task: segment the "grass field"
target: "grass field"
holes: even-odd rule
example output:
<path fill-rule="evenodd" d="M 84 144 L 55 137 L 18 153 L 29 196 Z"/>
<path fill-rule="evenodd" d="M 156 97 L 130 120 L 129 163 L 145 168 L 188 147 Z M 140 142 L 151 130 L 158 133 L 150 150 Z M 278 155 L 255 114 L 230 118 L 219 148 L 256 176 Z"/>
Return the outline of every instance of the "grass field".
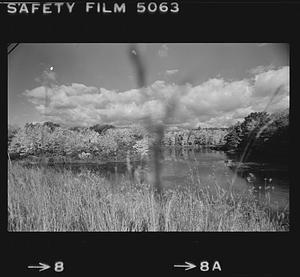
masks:
<path fill-rule="evenodd" d="M 8 231 L 46 231 L 50 232 L 67 231 L 183 231 L 289 231 L 287 220 L 283 226 L 282 221 L 282 214 L 276 213 L 271 213 L 269 209 L 258 204 L 250 192 L 244 195 L 227 192 L 216 185 L 214 191 L 208 190 L 204 184 L 198 184 L 195 177 L 190 179 L 195 182 L 181 189 L 175 188 L 164 191 L 162 199 L 158 202 L 149 184 L 141 184 L 129 176 L 125 176 L 114 181 L 110 181 L 100 176 L 87 171 L 80 174 L 75 174 L 67 171 L 57 172 L 49 169 L 45 170 L 37 168 L 26 168 L 14 163 L 8 165 Z"/>

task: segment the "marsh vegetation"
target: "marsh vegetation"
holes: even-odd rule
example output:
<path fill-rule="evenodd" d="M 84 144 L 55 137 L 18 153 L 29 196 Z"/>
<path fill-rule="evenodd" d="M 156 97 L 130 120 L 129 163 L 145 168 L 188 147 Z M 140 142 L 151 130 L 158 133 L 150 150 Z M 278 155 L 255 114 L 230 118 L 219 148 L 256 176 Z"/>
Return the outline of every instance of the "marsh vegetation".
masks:
<path fill-rule="evenodd" d="M 162 172 L 161 176 L 163 189 L 161 202 L 157 202 L 153 188 L 153 169 L 150 165 L 151 155 L 150 146 L 153 139 L 140 125 L 129 128 L 115 128 L 111 126 L 98 126 L 91 128 L 65 128 L 49 123 L 43 124 L 28 124 L 22 129 L 15 130 L 10 137 L 9 154 L 15 159 L 9 160 L 8 183 L 8 231 L 285 231 L 289 230 L 289 185 L 287 168 L 272 164 L 244 162 L 237 171 L 227 164 L 229 157 L 232 164 L 239 159 L 239 155 L 210 149 L 222 142 L 223 147 L 233 139 L 228 129 L 213 129 L 187 130 L 175 128 L 168 130 L 162 142 Z M 41 165 L 42 157 L 46 157 L 48 163 Z M 159 220 L 162 215 L 165 220 Z"/>
<path fill-rule="evenodd" d="M 287 104 L 288 96 L 288 66 L 275 71 L 265 68 L 263 72 L 255 70 L 255 78 L 232 83 L 217 78 L 208 80 L 203 86 L 193 86 L 186 79 L 173 84 L 169 78 L 179 70 L 167 70 L 169 81 L 157 81 L 150 86 L 147 82 L 147 66 L 140 48 L 135 45 L 129 45 L 125 56 L 130 59 L 137 88 L 123 93 L 94 87 L 88 88 L 84 84 L 59 85 L 53 65 L 43 72 L 41 78 L 36 78 L 41 86 L 23 93 L 36 107 L 44 120 L 40 122 L 27 122 L 23 127 L 9 126 L 8 133 L 8 231 L 289 231 L 289 183 L 288 172 L 289 110 L 279 108 L 270 114 L 266 112 L 279 94 Z M 269 89 L 259 89 L 270 85 L 270 79 L 265 72 L 282 74 L 284 82 L 276 84 Z M 206 126 L 229 126 L 228 122 L 236 123 L 228 128 L 204 128 L 206 122 L 211 122 Z M 168 48 L 164 43 L 158 54 L 162 57 L 166 56 Z M 258 76 L 267 81 L 257 88 L 253 83 L 259 82 Z M 265 101 L 257 107 L 258 99 Z M 241 93 L 241 85 L 245 86 Z"/>
<path fill-rule="evenodd" d="M 274 211 L 256 200 L 253 194 L 246 192 L 242 194 L 233 190 L 229 191 L 214 183 L 209 187 L 202 183 L 197 173 L 189 173 L 188 183 L 184 186 L 177 186 L 163 190 L 162 211 L 164 221 L 159 220 L 158 205 L 155 199 L 152 186 L 146 183 L 140 183 L 129 175 L 124 175 L 114 182 L 89 171 L 74 173 L 65 170 L 59 173 L 53 169 L 49 169 L 45 172 L 39 168 L 25 168 L 17 163 L 9 166 L 8 179 L 8 231 L 15 231 L 285 231 L 289 229 L 287 212 L 283 210 Z"/>

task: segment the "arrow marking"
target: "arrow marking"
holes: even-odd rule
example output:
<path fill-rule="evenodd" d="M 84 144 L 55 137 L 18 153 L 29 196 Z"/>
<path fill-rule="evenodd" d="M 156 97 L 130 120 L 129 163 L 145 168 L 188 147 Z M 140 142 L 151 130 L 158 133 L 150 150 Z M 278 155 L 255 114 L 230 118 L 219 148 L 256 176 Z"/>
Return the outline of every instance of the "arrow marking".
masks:
<path fill-rule="evenodd" d="M 174 267 L 178 267 L 185 268 L 185 271 L 192 269 L 196 267 L 197 266 L 189 262 L 185 262 L 185 265 L 174 265 Z"/>
<path fill-rule="evenodd" d="M 50 268 L 50 266 L 46 264 L 40 262 L 39 265 L 35 266 L 28 266 L 29 269 L 40 269 L 39 272 L 46 270 Z"/>

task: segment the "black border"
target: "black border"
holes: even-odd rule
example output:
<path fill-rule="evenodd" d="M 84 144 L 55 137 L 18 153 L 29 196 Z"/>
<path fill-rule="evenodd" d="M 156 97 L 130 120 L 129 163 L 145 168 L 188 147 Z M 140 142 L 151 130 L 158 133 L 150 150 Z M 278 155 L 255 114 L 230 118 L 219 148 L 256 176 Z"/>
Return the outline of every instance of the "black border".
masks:
<path fill-rule="evenodd" d="M 173 265 L 187 261 L 197 264 L 202 260 L 219 260 L 222 266 L 222 273 L 215 272 L 214 276 L 290 276 L 294 269 L 297 269 L 296 256 L 292 250 L 295 246 L 296 238 L 296 205 L 297 199 L 296 188 L 297 182 L 295 174 L 291 174 L 290 200 L 291 206 L 290 231 L 285 233 L 257 233 L 253 232 L 239 233 L 120 233 L 7 233 L 7 164 L 6 155 L 2 153 L 3 171 L 1 175 L 3 180 L 1 188 L 1 236 L 4 240 L 5 249 L 1 247 L 5 257 L 2 268 L 10 275 L 29 276 L 53 276 L 54 272 L 47 271 L 39 273 L 27 270 L 29 264 L 43 262 L 51 264 L 55 261 L 63 260 L 65 264 L 65 271 L 59 275 L 66 276 L 79 276 L 84 274 L 88 276 L 124 274 L 138 275 L 149 274 L 194 274 L 200 276 L 212 276 L 197 270 L 186 271 L 173 268 Z M 297 43 L 300 5 L 293 1 L 288 3 L 271 1 L 256 1 L 244 3 L 237 3 L 238 1 L 206 3 L 180 0 L 181 12 L 176 15 L 138 15 L 130 11 L 124 15 L 105 16 L 80 14 L 41 16 L 43 15 L 1 16 L 5 22 L 1 24 L 5 32 L 0 36 L 1 48 L 1 81 L 2 127 L 3 133 L 7 132 L 7 64 L 6 43 L 11 42 L 160 42 L 271 42 L 290 43 L 291 90 L 290 121 L 292 131 L 296 126 L 296 95 L 300 88 L 297 83 L 299 71 L 299 44 Z M 7 151 L 6 136 L 2 136 L 3 153 Z M 296 172 L 296 166 L 291 156 L 290 172 Z M 296 135 L 291 138 L 291 146 L 295 143 Z M 131 5 L 136 1 L 123 1 Z"/>

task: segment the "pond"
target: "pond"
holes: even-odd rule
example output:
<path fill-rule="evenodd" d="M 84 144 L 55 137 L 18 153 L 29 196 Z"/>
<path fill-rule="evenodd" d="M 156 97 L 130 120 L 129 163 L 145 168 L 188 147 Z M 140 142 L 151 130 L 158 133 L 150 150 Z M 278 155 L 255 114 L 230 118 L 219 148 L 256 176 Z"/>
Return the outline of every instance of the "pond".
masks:
<path fill-rule="evenodd" d="M 162 170 L 161 175 L 162 183 L 165 188 L 172 187 L 184 186 L 190 183 L 195 183 L 198 185 L 213 186 L 217 184 L 226 190 L 230 188 L 239 193 L 243 193 L 251 189 L 255 195 L 258 201 L 265 201 L 267 197 L 272 208 L 289 208 L 289 177 L 287 165 L 254 161 L 243 163 L 240 167 L 235 165 L 238 159 L 235 155 L 226 153 L 222 151 L 212 150 L 208 148 L 174 148 L 170 147 L 163 150 L 162 161 Z M 65 167 L 63 168 L 77 173 L 87 169 L 100 174 L 111 180 L 120 177 L 125 174 L 128 174 L 128 167 L 126 162 L 110 162 L 103 164 L 82 164 L 54 165 L 58 168 Z M 151 164 L 144 162 L 130 162 L 134 172 L 138 167 L 148 172 L 151 172 Z"/>
<path fill-rule="evenodd" d="M 270 163 L 255 161 L 251 161 L 240 164 L 237 155 L 232 154 L 228 154 L 222 151 L 212 150 L 208 148 L 192 149 L 174 149 L 169 148 L 164 150 L 164 156 L 162 176 L 165 185 L 184 184 L 187 178 L 189 172 L 197 172 L 191 175 L 198 178 L 199 184 L 212 185 L 216 183 L 220 186 L 226 189 L 230 187 L 237 192 L 243 193 L 247 190 L 252 190 L 258 200 L 262 202 L 268 201 L 273 209 L 289 207 L 289 181 L 288 166 L 282 164 Z"/>

